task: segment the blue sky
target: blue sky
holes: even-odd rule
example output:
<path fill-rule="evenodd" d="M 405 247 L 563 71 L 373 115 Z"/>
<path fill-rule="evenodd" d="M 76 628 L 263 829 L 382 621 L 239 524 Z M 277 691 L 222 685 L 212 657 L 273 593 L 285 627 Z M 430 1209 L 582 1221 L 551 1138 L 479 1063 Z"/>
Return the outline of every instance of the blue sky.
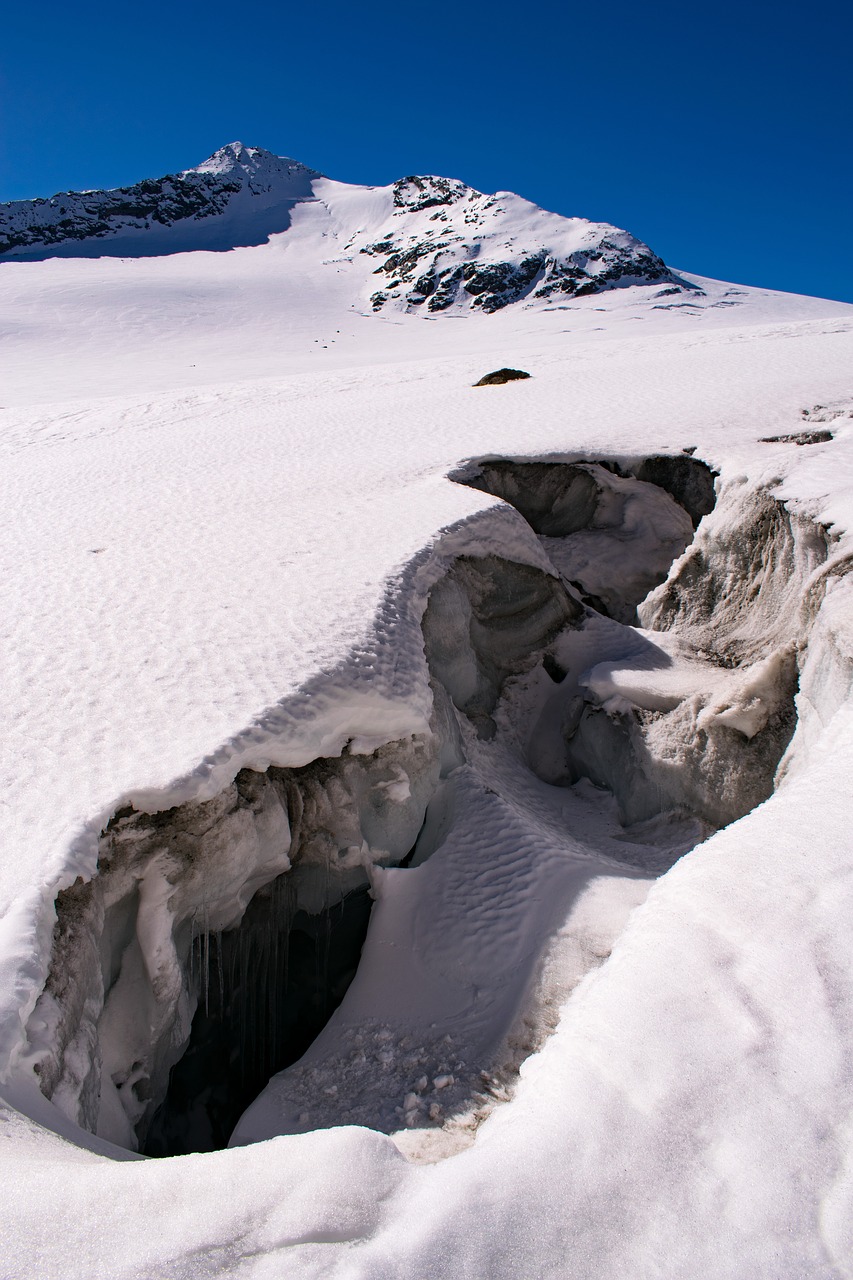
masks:
<path fill-rule="evenodd" d="M 623 3 L 457 3 L 405 6 L 398 3 L 244 4 L 61 4 L 48 0 L 27 14 L 20 4 L 6 11 L 0 54 L 0 201 L 124 183 L 192 166 L 225 142 L 237 139 L 295 157 L 343 181 L 383 184 L 415 171 L 461 178 L 482 190 L 511 189 L 556 212 L 610 221 L 637 234 L 674 266 L 718 278 L 853 301 L 853 73 L 853 10 L 849 4 L 811 3 Z"/>

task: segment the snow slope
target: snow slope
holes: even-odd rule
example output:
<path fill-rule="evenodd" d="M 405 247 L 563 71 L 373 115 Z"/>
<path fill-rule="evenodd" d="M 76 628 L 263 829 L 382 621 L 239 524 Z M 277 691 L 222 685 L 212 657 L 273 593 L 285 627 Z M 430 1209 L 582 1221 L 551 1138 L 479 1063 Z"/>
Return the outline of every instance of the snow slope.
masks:
<path fill-rule="evenodd" d="M 345 1276 L 850 1276 L 853 1253 L 849 807 L 853 609 L 842 570 L 806 564 L 786 596 L 770 553 L 757 570 L 768 604 L 745 613 L 726 540 L 756 492 L 782 499 L 803 540 L 816 521 L 829 528 L 829 567 L 847 564 L 853 496 L 853 307 L 679 276 L 585 295 L 541 291 L 589 232 L 512 197 L 473 197 L 440 179 L 423 209 L 423 187 L 352 189 L 286 166 L 314 195 L 287 206 L 289 226 L 229 251 L 152 249 L 150 254 L 2 262 L 2 646 L 4 713 L 0 910 L 0 1073 L 4 1082 L 4 1276 L 340 1275 Z M 539 715 L 539 676 L 498 707 L 495 743 L 471 735 L 456 786 L 459 821 L 420 867 L 372 871 L 378 902 L 357 980 L 310 1057 L 261 1101 L 261 1127 L 238 1141 L 284 1132 L 271 1142 L 164 1161 L 140 1161 L 84 1132 L 37 1091 L 32 1069 L 52 1024 L 30 1018 L 47 978 L 57 892 L 96 874 L 99 831 L 125 805 L 150 813 L 221 795 L 240 769 L 293 768 L 433 732 L 420 621 L 430 592 L 461 554 L 547 568 L 546 549 L 511 506 L 447 476 L 477 457 L 635 460 L 689 449 L 719 472 L 717 508 L 696 534 L 708 573 L 732 578 L 707 618 L 684 621 L 685 664 L 609 649 L 608 626 L 572 659 L 599 701 L 694 709 L 746 738 L 759 728 L 777 675 L 746 681 L 706 662 L 714 616 L 751 677 L 760 644 L 801 647 L 797 730 L 774 796 L 688 853 L 650 887 L 652 869 L 615 860 L 622 825 L 602 793 L 524 776 L 506 715 Z M 542 1018 L 517 1082 L 495 1081 L 480 1116 L 429 1129 L 425 1117 L 498 1050 L 523 1005 L 547 935 Z M 543 248 L 539 274 L 493 314 L 460 288 L 441 310 L 411 299 L 424 273 L 456 272 L 472 245 L 516 266 Z M 400 226 L 423 247 L 435 213 L 477 215 L 469 238 L 421 255 L 411 281 L 389 269 L 374 311 L 375 267 L 401 251 Z M 329 1094 L 349 1043 L 371 1068 L 388 1067 L 388 1085 L 370 1095 L 361 1076 L 350 1121 L 375 1127 L 316 1128 L 343 1116 Z M 677 606 L 691 551 L 640 613 L 648 636 Z M 478 376 L 504 364 L 530 371 L 529 381 L 474 389 Z M 818 579 L 824 591 L 804 648 L 794 622 Z M 805 447 L 777 440 L 818 425 L 832 438 Z M 493 254 L 486 219 L 502 223 Z"/>

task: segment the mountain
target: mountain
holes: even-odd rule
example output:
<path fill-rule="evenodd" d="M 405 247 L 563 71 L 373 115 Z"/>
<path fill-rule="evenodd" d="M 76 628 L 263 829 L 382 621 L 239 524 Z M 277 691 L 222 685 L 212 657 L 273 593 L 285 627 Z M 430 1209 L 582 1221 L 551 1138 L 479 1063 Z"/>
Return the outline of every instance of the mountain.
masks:
<path fill-rule="evenodd" d="M 334 259 L 320 252 L 312 267 L 327 274 L 341 261 L 359 264 L 359 293 L 375 309 L 444 311 L 477 308 L 489 314 L 522 299 L 535 303 L 590 294 L 625 285 L 666 283 L 676 288 L 688 287 L 644 244 L 629 233 L 606 224 L 549 213 L 509 192 L 486 195 L 455 179 L 411 175 L 381 189 L 338 183 L 294 160 L 236 142 L 223 147 L 197 168 L 113 190 L 63 194 L 0 206 L 0 257 L 34 260 L 50 257 L 153 256 L 196 250 L 221 251 L 263 243 L 291 228 L 295 221 L 320 218 L 324 235 L 342 245 Z"/>
<path fill-rule="evenodd" d="M 107 191 L 65 192 L 48 198 L 10 202 L 0 206 L 0 255 L 37 259 L 49 257 L 150 256 L 198 249 L 225 250 L 236 246 L 263 243 L 271 233 L 287 229 L 290 210 L 297 201 L 312 198 L 311 182 L 322 175 L 295 161 L 236 143 L 223 147 L 197 168 Z"/>

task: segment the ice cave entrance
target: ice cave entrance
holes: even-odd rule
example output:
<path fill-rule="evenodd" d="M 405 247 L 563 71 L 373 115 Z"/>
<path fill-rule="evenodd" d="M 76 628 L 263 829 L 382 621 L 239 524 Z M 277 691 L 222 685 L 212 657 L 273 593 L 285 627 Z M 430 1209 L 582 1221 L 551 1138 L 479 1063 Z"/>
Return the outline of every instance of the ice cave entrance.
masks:
<path fill-rule="evenodd" d="M 371 902 L 367 887 L 353 890 L 332 906 L 313 914 L 296 907 L 286 873 L 254 895 L 238 928 L 212 934 L 202 932 L 192 940 L 189 982 L 199 993 L 188 1046 L 170 1073 L 167 1095 L 152 1119 L 141 1149 L 153 1157 L 225 1148 L 241 1114 L 273 1075 L 299 1059 L 338 1007 L 357 968 L 369 921 Z"/>

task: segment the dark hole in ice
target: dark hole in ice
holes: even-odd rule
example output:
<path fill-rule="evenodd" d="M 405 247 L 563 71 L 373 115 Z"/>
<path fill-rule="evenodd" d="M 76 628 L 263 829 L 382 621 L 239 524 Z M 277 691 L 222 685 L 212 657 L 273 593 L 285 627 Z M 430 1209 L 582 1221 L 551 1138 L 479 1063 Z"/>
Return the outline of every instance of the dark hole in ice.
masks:
<path fill-rule="evenodd" d="M 555 684 L 561 684 L 566 677 L 567 673 L 554 656 L 550 653 L 545 653 L 543 660 L 543 667 L 549 677 Z"/>
<path fill-rule="evenodd" d="M 372 907 L 367 887 L 348 893 L 340 902 L 317 915 L 293 909 L 292 892 L 286 874 L 255 895 L 238 928 L 219 934 L 201 934 L 192 942 L 192 962 L 200 999 L 187 1049 L 171 1072 L 166 1099 L 153 1118 L 141 1150 L 149 1156 L 168 1156 L 215 1150 L 225 1146 L 240 1116 L 274 1074 L 301 1058 L 342 1000 L 357 970 Z"/>

